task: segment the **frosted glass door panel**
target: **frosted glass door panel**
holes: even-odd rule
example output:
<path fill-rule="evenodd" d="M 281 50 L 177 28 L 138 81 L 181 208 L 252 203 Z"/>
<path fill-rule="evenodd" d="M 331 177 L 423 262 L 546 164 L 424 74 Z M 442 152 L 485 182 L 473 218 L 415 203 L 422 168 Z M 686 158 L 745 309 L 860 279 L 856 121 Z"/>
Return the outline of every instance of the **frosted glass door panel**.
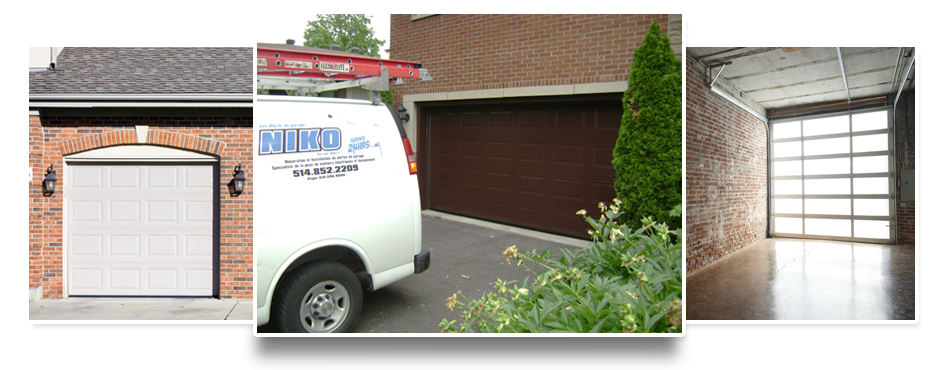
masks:
<path fill-rule="evenodd" d="M 870 113 L 856 114 L 852 116 L 852 131 L 854 132 L 874 130 L 883 129 L 887 129 L 887 111 L 879 111 Z"/>
<path fill-rule="evenodd" d="M 804 160 L 804 167 L 805 175 L 817 175 L 840 174 L 850 174 L 849 158 L 835 158 L 834 159 Z"/>
<path fill-rule="evenodd" d="M 847 215 L 851 215 L 851 199 L 805 199 L 806 214 Z"/>
<path fill-rule="evenodd" d="M 803 136 L 807 137 L 819 135 L 823 135 L 849 132 L 849 123 L 848 116 L 838 116 L 834 117 L 830 117 L 803 121 Z"/>
<path fill-rule="evenodd" d="M 859 178 L 854 180 L 854 194 L 888 194 L 888 178 Z"/>
<path fill-rule="evenodd" d="M 889 221 L 855 220 L 855 238 L 862 238 L 885 239 L 891 238 L 890 237 Z"/>
<path fill-rule="evenodd" d="M 851 220 L 819 219 L 806 218 L 805 223 L 806 230 L 805 234 L 830 236 L 851 237 Z"/>
<path fill-rule="evenodd" d="M 807 156 L 818 155 L 841 154 L 850 153 L 849 138 L 847 137 L 841 137 L 843 138 L 838 138 L 815 140 L 806 140 L 804 143 L 804 155 Z"/>
<path fill-rule="evenodd" d="M 887 134 L 879 134 L 875 135 L 853 136 L 852 141 L 852 149 L 854 153 L 859 153 L 879 151 L 884 151 L 888 150 L 888 145 Z"/>
<path fill-rule="evenodd" d="M 776 161 L 773 163 L 774 167 L 773 171 L 774 171 L 775 176 L 795 176 L 802 175 L 802 162 L 798 160 L 794 161 Z"/>
<path fill-rule="evenodd" d="M 877 156 L 875 157 L 859 157 L 853 158 L 853 173 L 888 173 L 888 156 Z"/>
<path fill-rule="evenodd" d="M 795 121 L 791 122 L 776 124 L 773 125 L 773 139 L 781 139 L 786 138 L 801 137 L 801 121 Z"/>
<path fill-rule="evenodd" d="M 802 210 L 802 199 L 774 199 L 774 213 L 782 213 L 799 214 L 803 213 Z"/>
<path fill-rule="evenodd" d="M 810 195 L 834 195 L 851 194 L 850 184 L 849 179 L 814 179 L 810 180 L 805 180 L 805 194 Z"/>
<path fill-rule="evenodd" d="M 871 216 L 889 216 L 889 204 L 887 199 L 854 199 L 854 211 L 856 215 Z"/>
<path fill-rule="evenodd" d="M 783 143 L 774 143 L 774 158 L 787 157 L 801 156 L 801 142 L 787 142 Z"/>
<path fill-rule="evenodd" d="M 775 180 L 774 183 L 775 183 L 774 192 L 775 194 L 798 195 L 802 193 L 802 180 Z"/>
<path fill-rule="evenodd" d="M 802 218 L 779 217 L 775 217 L 775 232 L 778 233 L 799 234 L 803 234 L 802 227 Z"/>

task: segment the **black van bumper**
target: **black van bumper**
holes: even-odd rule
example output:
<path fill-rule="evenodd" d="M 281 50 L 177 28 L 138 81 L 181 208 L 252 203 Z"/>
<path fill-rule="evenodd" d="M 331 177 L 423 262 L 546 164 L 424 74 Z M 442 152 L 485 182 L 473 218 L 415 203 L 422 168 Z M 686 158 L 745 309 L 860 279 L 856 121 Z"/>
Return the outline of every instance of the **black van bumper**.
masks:
<path fill-rule="evenodd" d="M 414 256 L 414 273 L 417 274 L 421 273 L 428 269 L 430 265 L 430 250 L 422 250 L 422 252 Z"/>

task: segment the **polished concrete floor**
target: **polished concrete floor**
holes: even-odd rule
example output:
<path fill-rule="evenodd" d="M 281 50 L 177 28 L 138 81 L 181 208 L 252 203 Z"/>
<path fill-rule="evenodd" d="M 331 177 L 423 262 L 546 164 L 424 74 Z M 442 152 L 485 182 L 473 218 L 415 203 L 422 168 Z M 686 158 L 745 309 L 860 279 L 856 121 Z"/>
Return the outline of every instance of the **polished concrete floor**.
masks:
<path fill-rule="evenodd" d="M 811 240 L 773 238 L 759 241 L 724 259 L 687 276 L 687 320 L 913 320 L 915 311 L 915 254 L 913 245 L 887 245 Z"/>

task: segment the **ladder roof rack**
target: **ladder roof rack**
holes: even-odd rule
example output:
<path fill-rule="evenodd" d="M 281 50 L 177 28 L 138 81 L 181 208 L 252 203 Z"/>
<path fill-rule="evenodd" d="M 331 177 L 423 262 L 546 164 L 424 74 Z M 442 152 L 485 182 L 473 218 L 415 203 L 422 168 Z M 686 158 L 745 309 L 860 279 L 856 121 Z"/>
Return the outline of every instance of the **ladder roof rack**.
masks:
<path fill-rule="evenodd" d="M 355 53 L 286 44 L 257 44 L 257 63 L 258 89 L 293 90 L 296 95 L 342 89 L 357 86 L 376 92 L 388 90 L 389 79 L 412 79 L 420 81 L 431 80 L 430 74 L 417 62 L 383 59 L 365 56 Z"/>

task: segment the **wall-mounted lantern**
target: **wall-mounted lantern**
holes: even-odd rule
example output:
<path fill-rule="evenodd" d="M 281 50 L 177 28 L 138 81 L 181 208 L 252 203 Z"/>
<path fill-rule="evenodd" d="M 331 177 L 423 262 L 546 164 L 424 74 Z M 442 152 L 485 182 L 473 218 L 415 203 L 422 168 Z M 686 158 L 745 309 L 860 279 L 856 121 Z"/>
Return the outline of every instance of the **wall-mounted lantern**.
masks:
<path fill-rule="evenodd" d="M 228 184 L 229 191 L 232 197 L 237 197 L 243 192 L 246 180 L 244 173 L 241 169 L 241 163 L 235 167 L 235 172 L 232 180 Z"/>
<path fill-rule="evenodd" d="M 410 116 L 407 112 L 406 108 L 402 105 L 397 110 L 400 120 L 404 123 L 408 122 L 410 120 Z"/>
<path fill-rule="evenodd" d="M 57 180 L 56 173 L 51 164 L 47 170 L 46 169 L 46 174 L 44 179 L 42 183 L 44 194 L 51 195 L 55 190 L 55 185 Z"/>

